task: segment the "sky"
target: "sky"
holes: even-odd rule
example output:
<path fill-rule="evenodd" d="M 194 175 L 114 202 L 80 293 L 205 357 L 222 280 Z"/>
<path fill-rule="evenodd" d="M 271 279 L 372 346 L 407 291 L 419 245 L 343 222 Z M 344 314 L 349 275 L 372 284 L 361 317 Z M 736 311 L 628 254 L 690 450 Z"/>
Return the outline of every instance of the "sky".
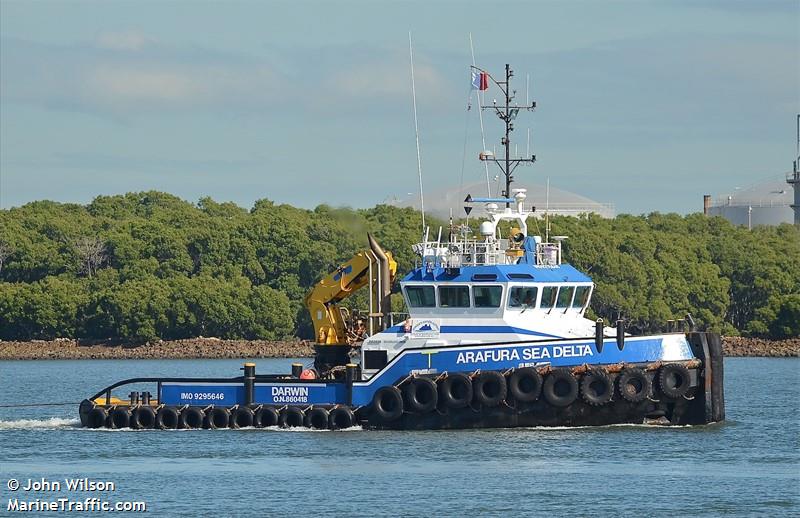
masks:
<path fill-rule="evenodd" d="M 469 89 L 470 33 L 477 65 L 500 78 L 505 62 L 512 65 L 518 102 L 525 103 L 526 87 L 538 109 L 518 116 L 511 142 L 524 155 L 529 128 L 536 164 L 516 170 L 519 185 L 546 183 L 615 206 L 618 213 L 695 212 L 702 209 L 702 194 L 720 195 L 787 172 L 795 155 L 795 126 L 800 107 L 800 0 L 542 1 L 513 2 L 467 1 L 190 2 L 186 1 L 88 2 L 0 1 L 0 209 L 44 199 L 88 204 L 94 196 L 157 189 L 194 202 L 205 196 L 249 207 L 261 197 L 310 209 L 320 204 L 362 208 L 419 194 L 409 57 L 409 31 L 412 40 L 424 193 L 484 181 L 485 171 L 476 157 L 483 147 L 474 93 Z M 484 113 L 486 148 L 499 147 L 502 125 L 492 113 Z M 501 96 L 495 86 L 487 92 L 487 100 Z"/>

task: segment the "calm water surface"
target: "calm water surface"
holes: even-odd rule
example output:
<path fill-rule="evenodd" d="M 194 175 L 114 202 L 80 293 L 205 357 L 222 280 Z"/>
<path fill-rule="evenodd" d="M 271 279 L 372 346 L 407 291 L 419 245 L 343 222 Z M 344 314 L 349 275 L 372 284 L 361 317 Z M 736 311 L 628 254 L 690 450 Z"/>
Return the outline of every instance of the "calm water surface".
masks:
<path fill-rule="evenodd" d="M 6 513 L 9 494 L 25 500 L 97 496 L 109 501 L 147 501 L 149 514 L 157 516 L 215 516 L 382 515 L 416 516 L 515 515 L 737 515 L 800 516 L 800 359 L 726 359 L 727 423 L 702 427 L 660 428 L 633 426 L 569 429 L 528 429 L 422 432 L 224 430 L 216 431 L 124 431 L 88 430 L 77 427 L 77 407 L 0 408 L 0 516 L 23 513 Z M 98 360 L 82 361 L 0 362 L 0 405 L 47 401 L 78 401 L 117 380 L 138 376 L 237 376 L 242 362 L 235 360 Z M 24 483 L 29 479 L 77 477 L 114 481 L 118 489 L 108 494 L 9 492 L 5 484 L 12 477 Z M 288 371 L 291 360 L 257 360 L 258 372 Z"/>

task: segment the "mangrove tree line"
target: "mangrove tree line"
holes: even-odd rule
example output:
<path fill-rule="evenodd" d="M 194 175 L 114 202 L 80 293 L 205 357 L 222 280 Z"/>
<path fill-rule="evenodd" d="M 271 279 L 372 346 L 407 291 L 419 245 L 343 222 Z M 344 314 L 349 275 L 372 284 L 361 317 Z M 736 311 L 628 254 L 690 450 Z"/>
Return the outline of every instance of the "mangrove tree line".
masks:
<path fill-rule="evenodd" d="M 366 232 L 371 232 L 397 259 L 402 274 L 414 266 L 415 257 L 409 246 L 420 238 L 421 217 L 414 209 L 381 205 L 368 209 L 334 208 L 324 205 L 309 211 L 260 199 L 250 210 L 204 197 L 196 205 L 157 191 L 98 197 L 87 206 L 43 201 L 0 211 L 0 340 L 52 339 L 57 337 L 137 341 L 205 336 L 276 339 L 292 336 L 311 338 L 311 326 L 302 303 L 306 291 L 323 275 L 366 245 Z M 554 233 L 570 236 L 565 243 L 565 259 L 591 275 L 597 284 L 590 317 L 626 318 L 640 331 L 659 329 L 666 320 L 691 313 L 701 326 L 728 332 L 778 338 L 800 335 L 800 231 L 792 225 L 747 229 L 733 226 L 721 218 L 656 213 L 645 216 L 550 218 Z"/>

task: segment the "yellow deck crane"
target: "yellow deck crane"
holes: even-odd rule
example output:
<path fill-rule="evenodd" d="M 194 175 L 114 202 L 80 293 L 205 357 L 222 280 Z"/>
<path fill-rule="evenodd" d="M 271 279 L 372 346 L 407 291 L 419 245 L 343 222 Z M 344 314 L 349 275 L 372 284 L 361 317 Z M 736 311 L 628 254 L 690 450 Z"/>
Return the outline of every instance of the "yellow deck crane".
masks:
<path fill-rule="evenodd" d="M 385 329 L 391 306 L 389 297 L 397 268 L 397 264 L 390 253 L 383 250 L 374 238 L 368 234 L 369 248 L 358 252 L 350 259 L 318 282 L 305 297 L 305 304 L 309 311 L 315 330 L 315 349 L 316 355 L 315 366 L 321 375 L 333 367 L 344 365 L 349 362 L 349 353 L 355 343 L 364 338 L 364 331 L 371 334 Z M 368 323 L 363 330 L 356 329 L 348 322 L 346 310 L 337 304 L 368 284 L 370 290 Z"/>

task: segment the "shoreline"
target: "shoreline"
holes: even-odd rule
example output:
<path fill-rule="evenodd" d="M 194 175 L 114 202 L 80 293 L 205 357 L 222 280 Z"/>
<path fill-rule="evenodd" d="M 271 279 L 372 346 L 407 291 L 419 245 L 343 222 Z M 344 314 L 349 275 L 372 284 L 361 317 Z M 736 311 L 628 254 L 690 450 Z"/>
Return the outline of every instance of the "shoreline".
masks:
<path fill-rule="evenodd" d="M 199 337 L 200 338 L 153 342 L 137 345 L 123 344 L 111 342 L 89 343 L 71 339 L 41 340 L 23 342 L 11 341 L 0 341 L 0 360 L 61 360 L 110 359 L 226 359 L 249 358 L 313 358 L 313 346 L 310 341 L 302 340 L 271 341 L 261 340 L 229 340 Z M 723 337 L 723 350 L 726 357 L 772 357 L 783 358 L 800 357 L 800 338 L 776 341 L 755 338 Z"/>
<path fill-rule="evenodd" d="M 12 341 L 0 341 L 0 360 L 75 360 L 98 359 L 210 359 L 265 358 L 300 358 L 313 357 L 313 347 L 310 341 L 296 340 L 277 341 L 257 340 L 229 340 L 199 337 L 200 338 L 150 342 L 143 344 L 123 344 L 116 342 L 89 343 L 71 339 L 42 340 L 22 342 Z"/>

